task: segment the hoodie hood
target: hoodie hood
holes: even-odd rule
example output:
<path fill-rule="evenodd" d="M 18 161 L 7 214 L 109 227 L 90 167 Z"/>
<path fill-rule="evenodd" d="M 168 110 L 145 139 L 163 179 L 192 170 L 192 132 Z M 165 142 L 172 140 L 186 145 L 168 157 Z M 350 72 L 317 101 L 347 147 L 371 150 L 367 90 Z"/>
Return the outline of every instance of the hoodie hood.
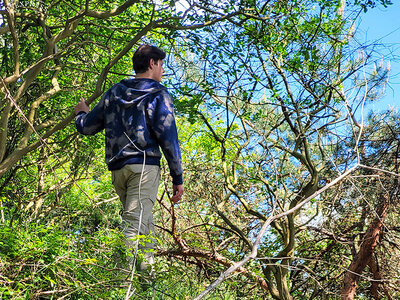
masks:
<path fill-rule="evenodd" d="M 166 90 L 166 88 L 155 80 L 147 78 L 128 78 L 130 79 L 125 79 L 120 82 L 113 87 L 112 92 L 113 99 L 118 102 L 126 108 L 132 105 L 137 105 L 141 101 L 152 94 L 155 94 L 163 90 Z"/>

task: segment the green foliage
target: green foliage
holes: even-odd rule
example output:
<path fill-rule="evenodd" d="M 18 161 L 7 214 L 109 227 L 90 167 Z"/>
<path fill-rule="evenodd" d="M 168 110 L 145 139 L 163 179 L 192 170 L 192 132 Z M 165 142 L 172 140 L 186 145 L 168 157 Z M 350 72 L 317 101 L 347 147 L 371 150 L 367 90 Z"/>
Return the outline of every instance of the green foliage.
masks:
<path fill-rule="evenodd" d="M 369 8 L 373 8 L 379 5 L 381 5 L 385 7 L 387 7 L 392 4 L 393 4 L 391 0 L 378 0 L 380 1 L 374 0 L 355 0 L 354 3 L 355 5 L 359 5 L 364 11 L 365 13 Z"/>
<path fill-rule="evenodd" d="M 2 283 L 0 294 L 2 299 L 36 299 L 50 296 L 56 298 L 67 296 L 71 299 L 90 299 L 92 294 L 99 298 L 116 299 L 121 299 L 124 294 L 123 282 L 121 278 L 120 271 L 116 266 L 116 258 L 122 259 L 126 256 L 125 244 L 118 230 L 106 229 L 101 229 L 93 234 L 86 234 L 77 229 L 66 229 L 56 225 L 43 225 L 33 223 L 16 228 L 7 223 L 0 226 L 1 279 Z"/>
<path fill-rule="evenodd" d="M 343 12 L 342 1 L 331 0 L 193 2 L 193 7 L 184 12 L 174 10 L 173 1 L 138 2 L 107 16 L 97 14 L 108 13 L 126 1 L 65 1 L 50 3 L 39 1 L 19 1 L 16 10 L 15 25 L 19 46 L 14 49 L 13 34 L 0 34 L 1 75 L 8 80 L 6 86 L 40 136 L 46 136 L 44 145 L 15 108 L 7 112 L 8 99 L 2 100 L 0 107 L 1 128 L 0 141 L 0 259 L 0 299 L 68 298 L 73 299 L 124 299 L 128 285 L 126 273 L 120 272 L 128 255 L 119 229 L 121 205 L 113 190 L 109 173 L 104 164 L 103 136 L 86 137 L 78 136 L 72 123 L 72 108 L 81 96 L 95 102 L 102 92 L 114 83 L 131 74 L 130 49 L 144 41 L 151 41 L 169 51 L 166 83 L 173 94 L 177 112 L 185 171 L 185 199 L 172 209 L 167 196 L 170 184 L 165 162 L 156 213 L 158 246 L 155 269 L 157 277 L 153 290 L 159 299 L 188 299 L 198 294 L 230 266 L 249 254 L 262 225 L 272 214 L 285 213 L 357 162 L 363 152 L 363 163 L 384 168 L 397 161 L 396 151 L 399 122 L 396 116 L 372 116 L 370 124 L 360 132 L 354 122 L 359 104 L 380 98 L 389 70 L 381 63 L 369 68 L 370 57 L 357 56 L 351 40 L 353 36 L 351 24 L 360 9 L 369 9 L 379 4 L 386 7 L 391 1 L 352 1 Z M 373 207 L 379 204 L 379 191 L 394 186 L 394 182 L 381 175 L 359 172 L 355 177 L 316 197 L 297 211 L 274 221 L 259 244 L 257 257 L 218 286 L 206 299 L 283 299 L 336 298 L 342 284 L 342 278 L 374 213 Z M 400 268 L 386 249 L 396 254 L 396 243 L 389 240 L 375 251 L 387 275 L 382 282 L 393 282 Z M 144 289 L 140 275 L 136 274 L 131 284 L 138 298 L 151 297 L 152 289 Z M 397 230 L 398 217 L 393 212 L 388 218 L 387 230 Z M 15 79 L 15 49 L 19 51 L 20 71 L 27 72 Z M 366 298 L 370 284 L 367 280 L 360 283 L 360 298 Z M 60 33 L 65 34 L 54 44 L 48 42 Z M 73 31 L 64 30 L 79 19 Z"/>
<path fill-rule="evenodd" d="M 58 298 L 65 297 L 69 299 L 124 299 L 130 275 L 121 269 L 122 263 L 127 257 L 126 248 L 121 233 L 117 230 L 102 228 L 94 233 L 88 234 L 78 230 L 70 229 L 66 230 L 55 225 L 42 225 L 33 223 L 22 228 L 9 227 L 8 223 L 0 226 L 1 279 L 0 295 L 2 299 L 27 299 Z M 157 299 L 171 298 L 176 299 L 188 299 L 188 296 L 200 293 L 204 280 L 198 276 L 196 269 L 188 268 L 185 262 L 173 261 L 162 258 L 157 258 L 155 266 L 156 279 L 153 285 Z M 227 282 L 218 288 L 208 299 L 236 299 L 247 295 L 242 294 L 243 284 L 234 280 Z M 142 274 L 135 274 L 132 282 L 136 297 L 152 296 L 152 288 L 141 290 Z M 250 294 L 248 299 L 258 299 Z"/>

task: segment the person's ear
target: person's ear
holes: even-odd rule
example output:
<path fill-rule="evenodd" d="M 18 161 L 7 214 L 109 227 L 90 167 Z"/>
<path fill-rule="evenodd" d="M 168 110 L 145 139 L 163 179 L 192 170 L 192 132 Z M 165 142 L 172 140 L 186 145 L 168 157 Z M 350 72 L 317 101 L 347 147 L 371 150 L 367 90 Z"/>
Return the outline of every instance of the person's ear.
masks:
<path fill-rule="evenodd" d="M 153 58 L 151 58 L 149 62 L 149 69 L 153 69 L 153 68 L 155 64 L 155 62 Z"/>

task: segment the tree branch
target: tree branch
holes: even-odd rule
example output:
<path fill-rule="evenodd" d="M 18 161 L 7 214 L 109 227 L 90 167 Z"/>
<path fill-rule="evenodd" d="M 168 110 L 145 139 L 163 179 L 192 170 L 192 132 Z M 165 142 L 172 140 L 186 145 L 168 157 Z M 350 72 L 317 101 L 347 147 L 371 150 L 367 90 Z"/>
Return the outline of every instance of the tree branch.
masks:
<path fill-rule="evenodd" d="M 229 276 L 233 272 L 234 272 L 238 269 L 243 267 L 248 261 L 257 257 L 258 247 L 267 229 L 271 223 L 275 220 L 283 217 L 295 212 L 312 199 L 316 197 L 323 192 L 331 187 L 335 185 L 357 169 L 360 165 L 357 165 L 342 174 L 334 180 L 296 205 L 296 206 L 282 213 L 270 217 L 265 221 L 261 230 L 257 237 L 252 249 L 251 253 L 242 260 L 234 264 L 225 271 L 212 283 L 196 297 L 192 300 L 197 300 L 201 299 L 208 294 Z"/>

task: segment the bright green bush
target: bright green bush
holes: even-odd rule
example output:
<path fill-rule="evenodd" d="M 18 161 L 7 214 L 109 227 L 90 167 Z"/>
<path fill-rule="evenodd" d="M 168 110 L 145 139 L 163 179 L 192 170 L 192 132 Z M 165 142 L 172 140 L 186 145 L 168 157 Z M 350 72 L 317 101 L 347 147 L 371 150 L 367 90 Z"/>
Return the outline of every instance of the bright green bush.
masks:
<path fill-rule="evenodd" d="M 20 228 L 10 227 L 6 224 L 0 225 L 0 251 L 1 255 L 0 276 L 1 283 L 0 294 L 0 299 L 57 299 L 63 297 L 70 299 L 120 299 L 124 293 L 125 278 L 117 264 L 126 258 L 125 247 L 122 236 L 118 230 L 108 229 L 102 229 L 91 235 L 82 233 L 78 230 L 64 230 L 54 225 L 42 225 L 33 223 Z"/>
<path fill-rule="evenodd" d="M 6 224 L 0 224 L 0 299 L 125 299 L 130 277 L 125 262 L 128 254 L 124 242 L 123 236 L 118 229 L 102 228 L 95 232 L 90 234 L 82 232 L 78 229 L 63 229 L 56 225 L 45 225 L 33 223 L 19 226 Z M 154 290 L 154 299 L 190 299 L 201 292 L 204 287 L 210 283 L 211 278 L 206 279 L 196 266 L 165 257 L 156 257 L 155 270 L 155 279 L 153 288 L 144 289 L 141 284 L 142 280 L 139 273 L 134 274 L 132 281 L 132 289 L 135 293 L 130 299 L 151 299 Z M 205 299 L 235 299 L 239 296 L 241 287 L 235 285 L 234 281 L 227 281 Z"/>

